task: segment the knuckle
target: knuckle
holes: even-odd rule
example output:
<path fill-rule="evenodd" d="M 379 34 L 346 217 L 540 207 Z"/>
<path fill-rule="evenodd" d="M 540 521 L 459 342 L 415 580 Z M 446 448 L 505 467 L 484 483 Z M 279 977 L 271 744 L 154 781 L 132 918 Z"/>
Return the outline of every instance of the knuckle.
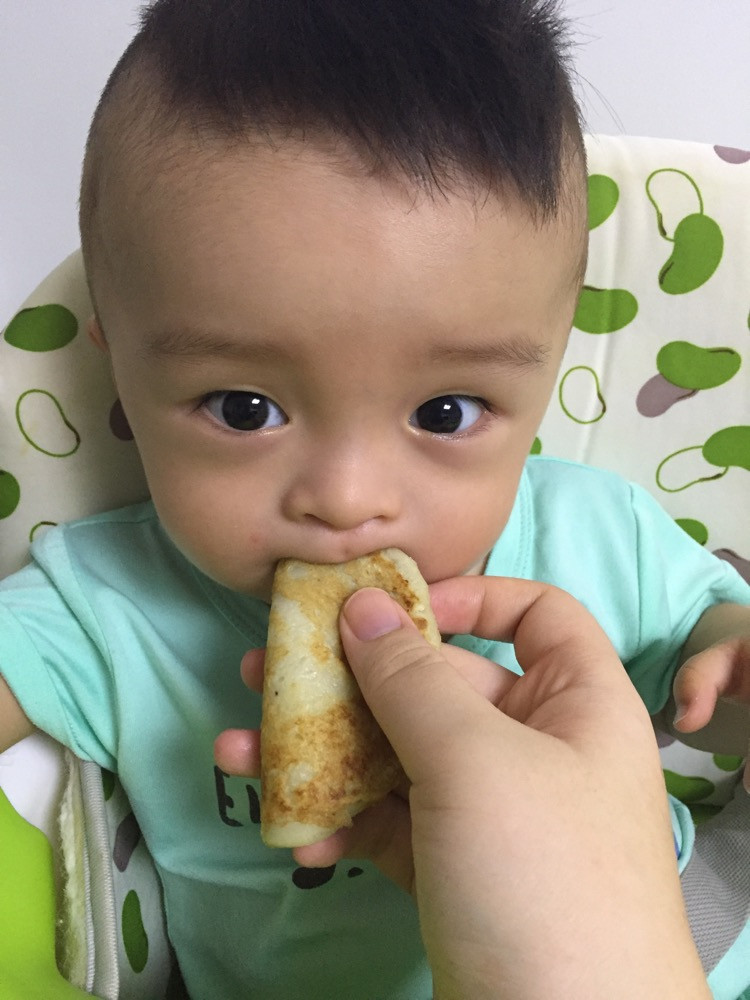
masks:
<path fill-rule="evenodd" d="M 391 672 L 399 672 L 403 670 L 421 670 L 434 668 L 436 654 L 434 649 L 422 640 L 410 637 L 407 641 L 394 644 L 394 648 L 389 653 L 389 660 Z"/>

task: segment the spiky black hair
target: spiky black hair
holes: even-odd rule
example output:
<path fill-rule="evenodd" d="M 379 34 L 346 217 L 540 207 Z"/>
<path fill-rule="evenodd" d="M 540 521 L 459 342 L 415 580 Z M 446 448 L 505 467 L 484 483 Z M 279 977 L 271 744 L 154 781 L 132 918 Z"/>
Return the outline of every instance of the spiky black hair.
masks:
<path fill-rule="evenodd" d="M 467 179 L 497 190 L 511 185 L 529 207 L 543 218 L 555 213 L 562 188 L 567 148 L 579 151 L 583 160 L 579 110 L 571 83 L 566 26 L 555 0 L 155 0 L 143 10 L 140 29 L 113 71 L 100 100 L 89 135 L 81 195 L 81 228 L 85 252 L 99 196 L 98 181 L 108 129 L 108 113 L 124 90 L 136 88 L 140 72 L 147 80 L 129 118 L 120 101 L 117 142 L 122 146 L 135 115 L 151 102 L 153 121 L 177 123 L 229 138 L 249 133 L 318 133 L 346 140 L 375 171 L 398 172 L 428 189 Z"/>

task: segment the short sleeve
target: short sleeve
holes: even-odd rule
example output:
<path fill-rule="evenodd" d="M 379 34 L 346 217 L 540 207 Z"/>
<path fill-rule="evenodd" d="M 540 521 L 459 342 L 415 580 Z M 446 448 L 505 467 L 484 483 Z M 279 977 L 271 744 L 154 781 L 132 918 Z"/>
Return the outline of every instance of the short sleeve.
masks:
<path fill-rule="evenodd" d="M 632 508 L 636 531 L 639 614 L 638 652 L 626 665 L 628 672 L 652 714 L 660 710 L 666 702 L 682 648 L 697 621 L 706 609 L 716 603 L 728 602 L 750 605 L 750 587 L 729 563 L 720 559 L 694 541 L 659 505 L 645 489 L 631 483 Z"/>
<path fill-rule="evenodd" d="M 81 758 L 92 760 L 111 770 L 116 770 L 117 728 L 114 691 L 105 641 L 82 594 L 71 577 L 63 589 L 56 585 L 39 565 L 32 564 L 0 582 L 0 671 L 31 722 L 68 747 Z M 74 575 L 62 552 L 57 553 L 62 577 Z"/>

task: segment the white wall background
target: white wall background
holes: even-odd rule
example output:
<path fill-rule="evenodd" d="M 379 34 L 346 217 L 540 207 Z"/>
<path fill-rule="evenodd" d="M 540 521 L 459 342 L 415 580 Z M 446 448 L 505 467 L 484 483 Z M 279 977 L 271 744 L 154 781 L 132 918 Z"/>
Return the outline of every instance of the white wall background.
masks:
<path fill-rule="evenodd" d="M 140 3 L 133 0 L 0 0 L 0 328 L 44 275 L 77 245 L 76 212 L 78 176 L 88 122 L 108 73 L 134 31 Z M 564 6 L 575 22 L 576 62 L 588 126 L 591 131 L 669 136 L 750 148 L 750 0 L 564 0 Z"/>

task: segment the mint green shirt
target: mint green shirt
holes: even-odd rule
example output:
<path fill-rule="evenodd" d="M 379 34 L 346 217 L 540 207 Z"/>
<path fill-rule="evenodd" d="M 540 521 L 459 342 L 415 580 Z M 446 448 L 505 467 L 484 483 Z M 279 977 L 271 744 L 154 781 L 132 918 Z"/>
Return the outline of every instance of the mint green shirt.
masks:
<path fill-rule="evenodd" d="M 267 606 L 221 587 L 192 567 L 165 536 L 151 504 L 142 504 L 53 529 L 33 546 L 33 564 L 0 583 L 0 668 L 31 721 L 79 754 L 119 774 L 163 882 L 169 932 L 192 1000 L 248 996 L 262 1000 L 428 1000 L 433 994 L 412 902 L 368 864 L 345 862 L 318 874 L 297 869 L 288 851 L 266 849 L 259 838 L 258 783 L 223 775 L 213 766 L 213 739 L 225 728 L 259 726 L 260 698 L 242 685 L 238 665 L 245 650 L 265 644 Z M 545 580 L 567 589 L 588 606 L 610 636 L 649 709 L 655 712 L 665 701 L 680 648 L 704 608 L 720 600 L 750 603 L 750 589 L 730 566 L 699 547 L 641 490 L 608 473 L 544 457 L 528 461 L 509 523 L 490 556 L 487 573 Z M 461 636 L 456 641 L 510 667 L 515 664 L 512 648 Z"/>

